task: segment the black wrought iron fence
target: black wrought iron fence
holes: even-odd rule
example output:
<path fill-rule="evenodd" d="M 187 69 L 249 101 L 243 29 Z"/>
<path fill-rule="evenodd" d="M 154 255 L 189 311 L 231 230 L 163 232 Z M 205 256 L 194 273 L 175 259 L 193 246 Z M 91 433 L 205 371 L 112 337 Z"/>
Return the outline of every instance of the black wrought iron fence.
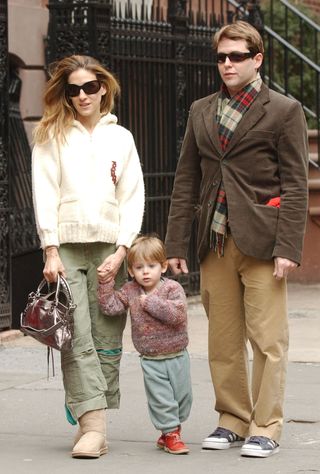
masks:
<path fill-rule="evenodd" d="M 10 253 L 10 231 L 9 227 L 10 217 L 9 190 L 9 156 L 8 152 L 9 148 L 8 133 L 8 57 L 7 53 L 8 43 L 7 14 L 7 3 L 3 1 L 0 5 L 0 329 L 10 327 L 11 321 L 11 307 L 10 280 L 11 276 Z"/>
<path fill-rule="evenodd" d="M 311 60 L 313 63 L 318 64 L 319 60 L 320 36 L 320 24 L 314 21 L 302 11 L 286 0 L 269 0 L 269 6 L 267 3 L 266 15 L 266 19 L 270 28 L 279 34 L 288 42 Z"/>
<path fill-rule="evenodd" d="M 146 188 L 146 209 L 143 232 L 156 232 L 163 238 L 165 234 L 175 170 L 184 133 L 189 108 L 192 101 L 215 91 L 219 85 L 219 79 L 214 65 L 211 41 L 213 33 L 223 24 L 237 18 L 245 19 L 264 32 L 267 46 L 265 77 L 270 86 L 288 95 L 293 95 L 291 85 L 293 80 L 300 81 L 298 99 L 302 101 L 307 116 L 316 129 L 319 144 L 320 71 L 317 63 L 319 56 L 309 56 L 304 42 L 309 33 L 301 32 L 303 49 L 299 51 L 291 42 L 289 26 L 287 36 L 282 37 L 270 27 L 263 26 L 259 0 L 205 0 L 147 0 L 140 2 L 133 0 L 49 0 L 50 16 L 46 52 L 47 64 L 69 54 L 88 54 L 96 57 L 119 77 L 122 88 L 122 96 L 116 111 L 121 124 L 129 128 L 134 134 L 143 165 Z M 18 101 L 11 100 L 10 119 L 10 149 L 8 139 L 8 114 L 7 13 L 4 2 L 0 6 L 0 110 L 0 231 L 1 235 L 0 256 L 0 329 L 9 325 L 10 313 L 10 257 L 34 250 L 37 244 L 31 207 L 30 172 L 30 153 L 19 112 Z M 189 262 L 190 274 L 183 282 L 188 294 L 197 293 L 199 288 L 199 274 L 195 248 L 195 228 L 190 241 Z M 11 237 L 15 244 L 11 252 L 9 234 L 9 175 L 11 171 L 13 181 L 11 214 L 13 223 Z M 283 75 L 280 81 L 275 73 L 275 62 L 278 58 Z M 306 76 L 312 75 L 313 88 L 310 93 L 306 86 Z M 314 48 L 318 52 L 318 28 L 313 40 Z M 295 56 L 295 69 L 288 73 L 293 62 L 291 54 Z M 14 158 L 8 167 L 8 148 L 10 156 Z M 286 5 L 288 0 L 277 0 Z"/>
<path fill-rule="evenodd" d="M 213 92 L 219 85 L 211 44 L 212 35 L 230 15 L 226 2 L 206 1 L 206 9 L 196 13 L 195 2 L 191 0 L 169 1 L 165 5 L 159 0 L 140 3 L 140 7 L 135 6 L 135 2 L 69 1 L 50 0 L 49 4 L 50 16 L 47 57 L 49 63 L 67 54 L 78 53 L 90 54 L 98 58 L 114 72 L 120 80 L 122 92 L 116 111 L 120 123 L 131 130 L 135 138 L 143 167 L 146 189 L 146 207 L 143 232 L 156 232 L 164 239 L 175 170 L 184 133 L 189 109 L 192 101 Z M 183 282 L 188 295 L 199 291 L 199 274 L 193 234 L 190 244 L 189 261 L 190 274 Z M 94 25 L 94 29 L 89 33 L 88 25 Z"/>
<path fill-rule="evenodd" d="M 11 257 L 15 257 L 39 249 L 40 245 L 37 236 L 33 208 L 31 182 L 31 151 L 27 136 L 21 116 L 19 103 L 20 99 L 21 80 L 16 71 L 11 64 L 10 71 L 9 102 L 9 135 L 10 139 L 9 144 L 10 166 L 10 193 L 11 209 L 10 213 L 11 225 L 10 237 L 11 245 Z"/>

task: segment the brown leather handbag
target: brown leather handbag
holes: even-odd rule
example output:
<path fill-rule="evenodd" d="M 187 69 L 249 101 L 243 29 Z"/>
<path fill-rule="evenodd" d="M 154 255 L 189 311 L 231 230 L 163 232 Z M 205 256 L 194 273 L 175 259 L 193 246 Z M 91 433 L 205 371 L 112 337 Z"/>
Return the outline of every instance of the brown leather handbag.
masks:
<path fill-rule="evenodd" d="M 62 351 L 71 349 L 73 342 L 73 314 L 76 307 L 74 303 L 70 288 L 65 278 L 58 274 L 57 284 L 48 284 L 45 279 L 41 281 L 36 292 L 29 293 L 27 306 L 21 314 L 21 331 L 27 335 L 31 336 L 40 342 L 52 348 Z M 47 288 L 47 292 L 43 292 L 45 285 Z"/>

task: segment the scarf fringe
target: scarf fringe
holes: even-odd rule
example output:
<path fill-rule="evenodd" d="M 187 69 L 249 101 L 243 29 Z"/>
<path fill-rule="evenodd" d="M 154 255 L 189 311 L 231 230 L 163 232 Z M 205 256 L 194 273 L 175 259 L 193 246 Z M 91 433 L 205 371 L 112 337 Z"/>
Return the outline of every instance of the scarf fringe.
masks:
<path fill-rule="evenodd" d="M 210 242 L 210 246 L 217 254 L 219 258 L 223 257 L 224 255 L 224 250 L 225 238 L 227 238 L 227 234 L 222 234 L 212 231 L 211 233 Z"/>

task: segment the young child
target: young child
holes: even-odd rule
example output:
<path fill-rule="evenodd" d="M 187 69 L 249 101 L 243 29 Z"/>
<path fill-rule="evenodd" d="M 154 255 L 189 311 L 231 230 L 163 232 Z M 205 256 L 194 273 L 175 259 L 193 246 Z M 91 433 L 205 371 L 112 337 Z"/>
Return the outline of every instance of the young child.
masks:
<path fill-rule="evenodd" d="M 130 309 L 133 344 L 141 356 L 141 364 L 151 420 L 157 430 L 161 430 L 162 434 L 157 442 L 157 446 L 172 454 L 187 454 L 189 450 L 180 437 L 181 429 L 181 423 L 188 418 L 192 403 L 192 394 L 189 356 L 186 348 L 188 343 L 187 324 L 187 305 L 184 290 L 178 282 L 162 277 L 167 269 L 167 263 L 165 247 L 159 238 L 151 236 L 141 236 L 136 239 L 128 252 L 128 270 L 133 280 L 125 284 L 119 292 L 113 289 L 114 281 L 106 282 L 107 278 L 103 272 L 98 272 L 99 284 L 98 293 L 99 301 L 102 311 L 107 315 L 113 316 L 123 313 L 124 309 Z"/>

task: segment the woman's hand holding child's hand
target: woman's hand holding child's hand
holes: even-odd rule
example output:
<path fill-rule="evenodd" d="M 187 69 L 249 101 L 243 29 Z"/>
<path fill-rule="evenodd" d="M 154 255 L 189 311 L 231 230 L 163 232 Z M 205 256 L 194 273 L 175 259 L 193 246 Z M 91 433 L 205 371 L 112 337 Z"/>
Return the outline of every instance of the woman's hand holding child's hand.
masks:
<path fill-rule="evenodd" d="M 123 246 L 119 246 L 115 253 L 108 256 L 101 265 L 97 268 L 97 272 L 98 278 L 99 283 L 110 283 L 116 276 L 123 261 L 126 256 L 126 248 Z"/>

